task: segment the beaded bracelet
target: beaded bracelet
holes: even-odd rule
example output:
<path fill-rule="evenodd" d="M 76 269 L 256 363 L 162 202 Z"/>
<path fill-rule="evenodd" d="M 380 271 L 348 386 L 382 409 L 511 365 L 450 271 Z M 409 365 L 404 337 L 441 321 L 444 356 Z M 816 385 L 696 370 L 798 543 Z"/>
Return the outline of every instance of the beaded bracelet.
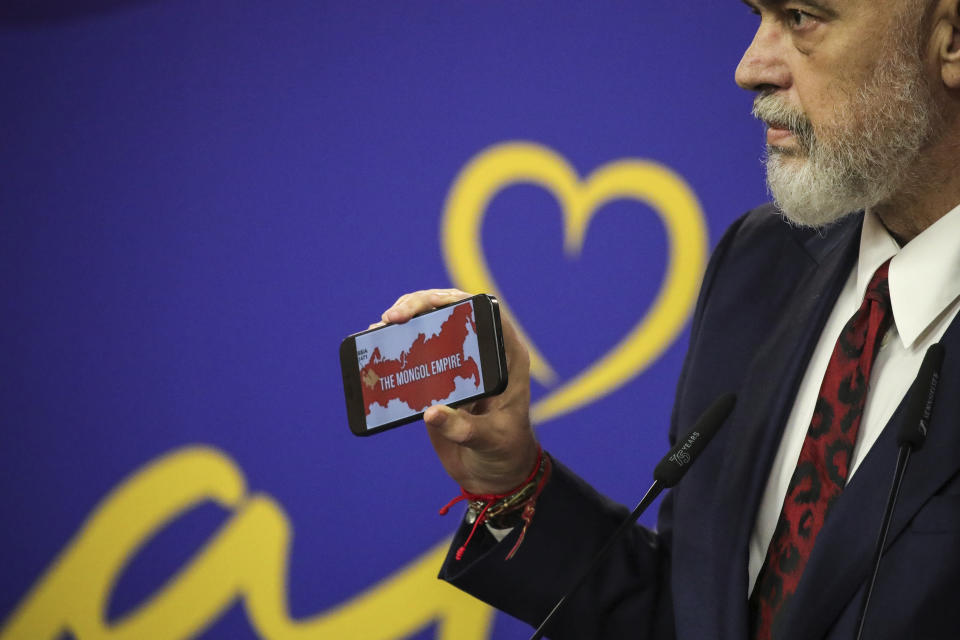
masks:
<path fill-rule="evenodd" d="M 519 524 L 516 520 L 517 512 L 524 524 L 516 544 L 507 554 L 506 559 L 512 558 L 523 540 L 534 513 L 536 500 L 542 492 L 549 477 L 552 465 L 550 457 L 538 446 L 538 454 L 534 468 L 527 479 L 511 491 L 499 494 L 472 494 L 461 488 L 461 494 L 452 500 L 440 510 L 440 515 L 445 515 L 454 504 L 465 499 L 468 503 L 466 522 L 474 525 L 464 544 L 455 553 L 456 560 L 462 559 L 465 550 L 477 529 L 482 523 L 487 522 L 498 528 L 506 528 Z"/>

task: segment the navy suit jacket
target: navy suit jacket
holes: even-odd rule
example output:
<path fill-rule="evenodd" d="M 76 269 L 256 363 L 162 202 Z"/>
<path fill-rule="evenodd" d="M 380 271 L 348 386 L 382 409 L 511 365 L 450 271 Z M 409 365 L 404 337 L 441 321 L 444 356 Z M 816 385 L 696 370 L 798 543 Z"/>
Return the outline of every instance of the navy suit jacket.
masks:
<path fill-rule="evenodd" d="M 679 383 L 669 439 L 676 441 L 715 398 L 728 391 L 738 395 L 733 415 L 680 484 L 663 500 L 656 533 L 638 526 L 624 537 L 551 625 L 548 637 L 581 639 L 626 638 L 745 640 L 748 636 L 747 586 L 748 546 L 758 507 L 795 394 L 823 325 L 857 257 L 862 216 L 851 216 L 822 233 L 787 226 L 769 205 L 746 214 L 728 230 L 716 248 L 705 275 L 692 326 L 689 349 Z M 955 321 L 942 340 L 947 354 L 926 446 L 912 456 L 894 517 L 863 636 L 872 640 L 960 638 L 960 399 L 960 332 Z M 440 577 L 536 627 L 628 511 L 604 498 L 558 462 L 553 475 L 538 502 L 535 517 L 517 554 L 507 562 L 503 556 L 515 543 L 516 530 L 499 544 L 487 533 L 472 542 L 461 562 L 449 555 Z M 896 432 L 904 408 L 902 403 L 837 502 L 821 532 L 797 590 L 782 613 L 777 640 L 851 639 L 897 457 Z M 469 529 L 461 526 L 450 549 L 460 547 Z"/>

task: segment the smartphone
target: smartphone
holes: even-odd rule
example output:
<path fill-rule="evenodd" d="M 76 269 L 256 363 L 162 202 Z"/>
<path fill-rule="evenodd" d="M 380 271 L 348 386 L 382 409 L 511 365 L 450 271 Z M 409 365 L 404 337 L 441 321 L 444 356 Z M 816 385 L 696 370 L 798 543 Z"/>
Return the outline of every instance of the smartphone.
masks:
<path fill-rule="evenodd" d="M 403 324 L 387 325 L 348 336 L 340 345 L 340 358 L 349 426 L 354 434 L 361 436 L 371 435 L 420 419 L 427 408 L 435 404 L 454 406 L 501 393 L 507 385 L 507 372 L 498 301 L 492 296 L 481 294 L 422 314 Z"/>

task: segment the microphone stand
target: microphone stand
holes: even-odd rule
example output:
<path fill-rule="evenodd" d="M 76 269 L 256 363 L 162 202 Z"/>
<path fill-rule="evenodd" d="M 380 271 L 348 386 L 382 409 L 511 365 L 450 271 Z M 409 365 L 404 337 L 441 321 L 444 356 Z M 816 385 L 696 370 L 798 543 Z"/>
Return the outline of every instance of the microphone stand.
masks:
<path fill-rule="evenodd" d="M 920 449 L 924 444 L 930 423 L 936 391 L 939 383 L 939 374 L 945 355 L 945 349 L 941 344 L 937 343 L 930 346 L 925 354 L 917 375 L 909 391 L 905 411 L 905 418 L 901 426 L 897 439 L 899 450 L 897 463 L 873 557 L 871 575 L 863 599 L 857 623 L 856 640 L 861 640 L 870 599 L 873 593 L 894 510 L 912 451 Z"/>
<path fill-rule="evenodd" d="M 654 471 L 654 481 L 640 502 L 625 520 L 621 522 L 579 576 L 576 582 L 561 598 L 538 627 L 530 640 L 541 640 L 549 623 L 571 595 L 578 589 L 612 547 L 617 538 L 632 525 L 664 489 L 675 486 L 707 445 L 733 409 L 736 400 L 734 394 L 726 394 L 716 399 L 698 419 L 694 426 L 684 439 L 679 440 L 667 455 L 659 462 Z"/>
<path fill-rule="evenodd" d="M 605 544 L 581 573 L 571 589 L 561 598 L 541 623 L 529 640 L 541 640 L 548 624 L 556 613 L 560 610 L 570 596 L 578 590 L 580 586 L 611 548 L 621 533 L 634 524 L 635 522 L 662 491 L 665 487 L 659 480 L 655 480 L 640 502 L 610 536 Z"/>
<path fill-rule="evenodd" d="M 899 449 L 897 465 L 882 521 L 872 561 L 872 573 L 862 603 L 858 619 L 856 640 L 861 640 L 867 611 L 878 573 L 882 554 L 887 538 L 894 508 L 899 495 L 903 479 L 912 449 L 909 444 L 904 444 Z"/>

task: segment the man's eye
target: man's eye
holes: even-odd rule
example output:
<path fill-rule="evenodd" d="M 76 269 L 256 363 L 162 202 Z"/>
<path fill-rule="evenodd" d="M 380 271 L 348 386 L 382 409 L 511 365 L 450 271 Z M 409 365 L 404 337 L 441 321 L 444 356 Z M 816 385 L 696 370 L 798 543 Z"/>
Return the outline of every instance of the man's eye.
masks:
<path fill-rule="evenodd" d="M 813 20 L 813 16 L 803 11 L 796 9 L 786 9 L 787 22 L 792 29 L 803 29 L 810 26 Z"/>

